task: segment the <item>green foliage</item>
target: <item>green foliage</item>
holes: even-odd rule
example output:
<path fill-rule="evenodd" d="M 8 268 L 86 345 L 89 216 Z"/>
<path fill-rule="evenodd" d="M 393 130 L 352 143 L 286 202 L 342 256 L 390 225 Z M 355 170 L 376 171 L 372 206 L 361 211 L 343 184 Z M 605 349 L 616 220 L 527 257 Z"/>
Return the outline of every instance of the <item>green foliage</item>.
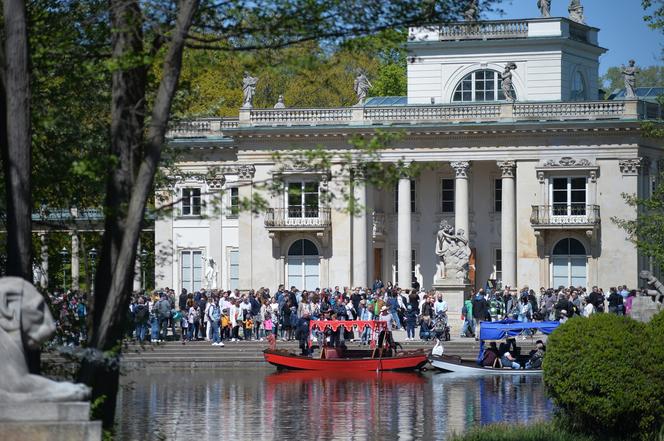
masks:
<path fill-rule="evenodd" d="M 573 433 L 558 427 L 552 423 L 538 423 L 533 425 L 521 426 L 512 426 L 505 424 L 496 424 L 473 428 L 463 435 L 457 436 L 453 436 L 450 441 L 595 441 L 593 438 L 585 435 Z"/>
<path fill-rule="evenodd" d="M 646 325 L 628 318 L 609 314 L 597 314 L 587 318 L 573 318 L 559 328 L 549 337 L 547 356 L 544 363 L 544 378 L 548 393 L 561 412 L 564 419 L 572 430 L 606 436 L 615 436 L 624 439 L 652 440 L 664 409 L 664 383 L 656 382 L 653 373 L 653 356 L 648 339 L 648 329 Z"/>
<path fill-rule="evenodd" d="M 639 72 L 637 75 L 637 87 L 664 87 L 664 66 L 650 66 L 648 67 L 639 67 Z M 607 70 L 606 74 L 601 77 L 602 82 L 608 93 L 624 88 L 624 81 L 621 67 L 612 67 Z"/>
<path fill-rule="evenodd" d="M 644 9 L 648 14 L 644 18 L 651 28 L 664 30 L 664 0 L 642 0 L 642 5 Z M 647 10 L 653 7 L 653 10 L 649 11 Z"/>

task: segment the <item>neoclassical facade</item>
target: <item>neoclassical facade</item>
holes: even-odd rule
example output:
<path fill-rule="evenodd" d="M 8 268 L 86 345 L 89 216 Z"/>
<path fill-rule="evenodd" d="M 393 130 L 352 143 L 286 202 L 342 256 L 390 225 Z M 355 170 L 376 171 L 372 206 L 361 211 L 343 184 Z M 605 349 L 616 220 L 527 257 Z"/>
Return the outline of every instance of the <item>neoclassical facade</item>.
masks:
<path fill-rule="evenodd" d="M 562 17 L 455 24 L 411 30 L 408 45 L 408 97 L 369 100 L 363 105 L 344 108 L 311 109 L 289 108 L 264 109 L 242 108 L 237 119 L 208 118 L 181 123 L 170 132 L 171 145 L 180 151 L 182 177 L 174 177 L 172 188 L 162 190 L 166 202 L 176 202 L 173 214 L 156 220 L 157 285 L 194 290 L 203 286 L 242 290 L 286 284 L 305 289 L 333 286 L 368 286 L 376 277 L 409 287 L 415 277 L 424 288 L 433 286 L 438 260 L 433 250 L 441 220 L 465 231 L 471 249 L 470 283 L 482 288 L 489 279 L 510 286 L 599 285 L 606 288 L 617 284 L 638 285 L 638 271 L 650 267 L 612 218 L 633 219 L 638 213 L 624 201 L 623 193 L 648 197 L 663 165 L 664 149 L 660 141 L 643 136 L 642 121 L 662 116 L 656 103 L 638 100 L 599 101 L 598 59 L 605 50 L 598 46 L 598 30 Z M 417 177 L 404 176 L 391 188 L 376 189 L 364 183 L 360 174 L 353 182 L 351 193 L 365 209 L 353 216 L 343 209 L 342 202 L 327 202 L 324 192 L 341 193 L 336 177 L 342 165 L 333 161 L 328 171 L 276 164 L 273 154 L 321 147 L 331 152 L 347 152 L 353 135 L 372 136 L 377 131 L 400 133 L 400 137 L 380 152 L 380 161 L 425 164 Z M 238 203 L 258 193 L 267 199 L 270 209 L 253 214 Z M 502 85 L 502 72 L 510 64 L 515 102 L 506 101 Z M 260 185 L 273 181 L 278 173 L 283 191 L 267 192 Z M 212 199 L 221 199 L 221 208 L 213 208 Z"/>

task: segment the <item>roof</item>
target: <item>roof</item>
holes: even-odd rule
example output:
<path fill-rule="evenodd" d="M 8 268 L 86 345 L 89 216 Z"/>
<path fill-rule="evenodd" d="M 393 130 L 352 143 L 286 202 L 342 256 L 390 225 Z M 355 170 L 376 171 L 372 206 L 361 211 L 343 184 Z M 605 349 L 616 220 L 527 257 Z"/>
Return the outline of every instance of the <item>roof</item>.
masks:
<path fill-rule="evenodd" d="M 637 98 L 644 100 L 651 101 L 655 101 L 659 96 L 664 95 L 664 87 L 637 87 L 635 91 Z M 625 88 L 614 91 L 608 98 L 610 100 L 618 100 L 625 99 Z"/>
<path fill-rule="evenodd" d="M 404 106 L 408 104 L 408 100 L 406 96 L 386 96 L 382 97 L 371 97 L 367 99 L 364 105 L 366 107 L 393 106 Z"/>

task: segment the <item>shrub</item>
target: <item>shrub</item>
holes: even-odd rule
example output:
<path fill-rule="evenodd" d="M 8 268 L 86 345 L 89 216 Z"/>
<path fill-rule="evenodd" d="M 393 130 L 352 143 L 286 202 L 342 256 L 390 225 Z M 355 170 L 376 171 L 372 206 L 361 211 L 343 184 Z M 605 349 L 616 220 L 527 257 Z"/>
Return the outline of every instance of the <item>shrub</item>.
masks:
<path fill-rule="evenodd" d="M 578 431 L 618 437 L 624 439 L 652 439 L 661 416 L 662 388 L 654 384 L 654 356 L 649 340 L 652 327 L 631 319 L 610 314 L 597 314 L 587 318 L 574 318 L 558 328 L 549 338 L 547 355 L 544 362 L 544 379 L 548 394 L 560 410 L 564 419 L 574 431 Z"/>
<path fill-rule="evenodd" d="M 575 434 L 557 427 L 552 423 L 538 423 L 533 425 L 523 426 L 511 426 L 504 424 L 497 424 L 478 427 L 471 429 L 464 435 L 453 436 L 450 441 L 595 441 L 591 438 L 580 434 Z"/>

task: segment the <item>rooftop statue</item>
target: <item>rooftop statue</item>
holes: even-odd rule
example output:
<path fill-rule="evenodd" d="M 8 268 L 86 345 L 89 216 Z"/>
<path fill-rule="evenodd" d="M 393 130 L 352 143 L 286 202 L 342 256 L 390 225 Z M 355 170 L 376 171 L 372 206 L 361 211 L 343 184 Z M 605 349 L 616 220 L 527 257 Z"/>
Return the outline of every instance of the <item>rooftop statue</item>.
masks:
<path fill-rule="evenodd" d="M 279 95 L 277 103 L 274 106 L 275 109 L 282 109 L 286 107 L 284 101 L 284 97 L 283 95 Z"/>
<path fill-rule="evenodd" d="M 243 108 L 253 108 L 253 101 L 255 93 L 256 86 L 258 81 L 258 78 L 252 76 L 245 70 L 243 81 Z"/>
<path fill-rule="evenodd" d="M 363 105 L 369 90 L 372 86 L 365 74 L 359 70 L 354 82 L 354 87 L 353 87 L 358 99 L 357 105 L 359 106 Z"/>
<path fill-rule="evenodd" d="M 624 81 L 625 89 L 625 98 L 633 99 L 637 97 L 635 92 L 636 88 L 636 76 L 639 72 L 638 68 L 635 67 L 635 60 L 630 60 L 628 66 L 626 67 L 623 65 L 621 69 Z"/>
<path fill-rule="evenodd" d="M 585 24 L 584 9 L 581 3 L 581 0 L 571 0 L 568 8 L 569 14 L 569 19 L 573 21 L 578 23 Z"/>
<path fill-rule="evenodd" d="M 81 401 L 89 398 L 90 390 L 86 385 L 67 382 L 57 382 L 41 376 L 29 373 L 24 350 L 25 346 L 36 349 L 55 332 L 55 323 L 42 295 L 37 291 L 35 287 L 23 279 L 16 277 L 5 277 L 0 280 L 0 352 L 3 358 L 3 371 L 0 377 L 0 402 L 8 403 L 15 402 L 46 401 L 50 402 Z"/>
<path fill-rule="evenodd" d="M 475 22 L 479 20 L 479 12 L 480 12 L 477 0 L 470 0 L 467 8 L 463 14 L 466 21 L 471 22 Z"/>
<path fill-rule="evenodd" d="M 537 5 L 540 10 L 541 16 L 542 18 L 546 18 L 551 17 L 551 0 L 538 0 Z"/>
<path fill-rule="evenodd" d="M 437 278 L 460 283 L 465 283 L 468 278 L 469 261 L 471 252 L 463 229 L 458 229 L 455 234 L 455 229 L 445 221 L 441 221 L 437 235 L 435 254 L 440 257 L 438 273 Z"/>
<path fill-rule="evenodd" d="M 514 92 L 512 76 L 513 76 L 512 71 L 517 69 L 516 63 L 507 63 L 504 70 L 501 75 L 502 83 L 502 89 L 504 93 L 506 101 L 515 101 L 515 96 Z"/>

